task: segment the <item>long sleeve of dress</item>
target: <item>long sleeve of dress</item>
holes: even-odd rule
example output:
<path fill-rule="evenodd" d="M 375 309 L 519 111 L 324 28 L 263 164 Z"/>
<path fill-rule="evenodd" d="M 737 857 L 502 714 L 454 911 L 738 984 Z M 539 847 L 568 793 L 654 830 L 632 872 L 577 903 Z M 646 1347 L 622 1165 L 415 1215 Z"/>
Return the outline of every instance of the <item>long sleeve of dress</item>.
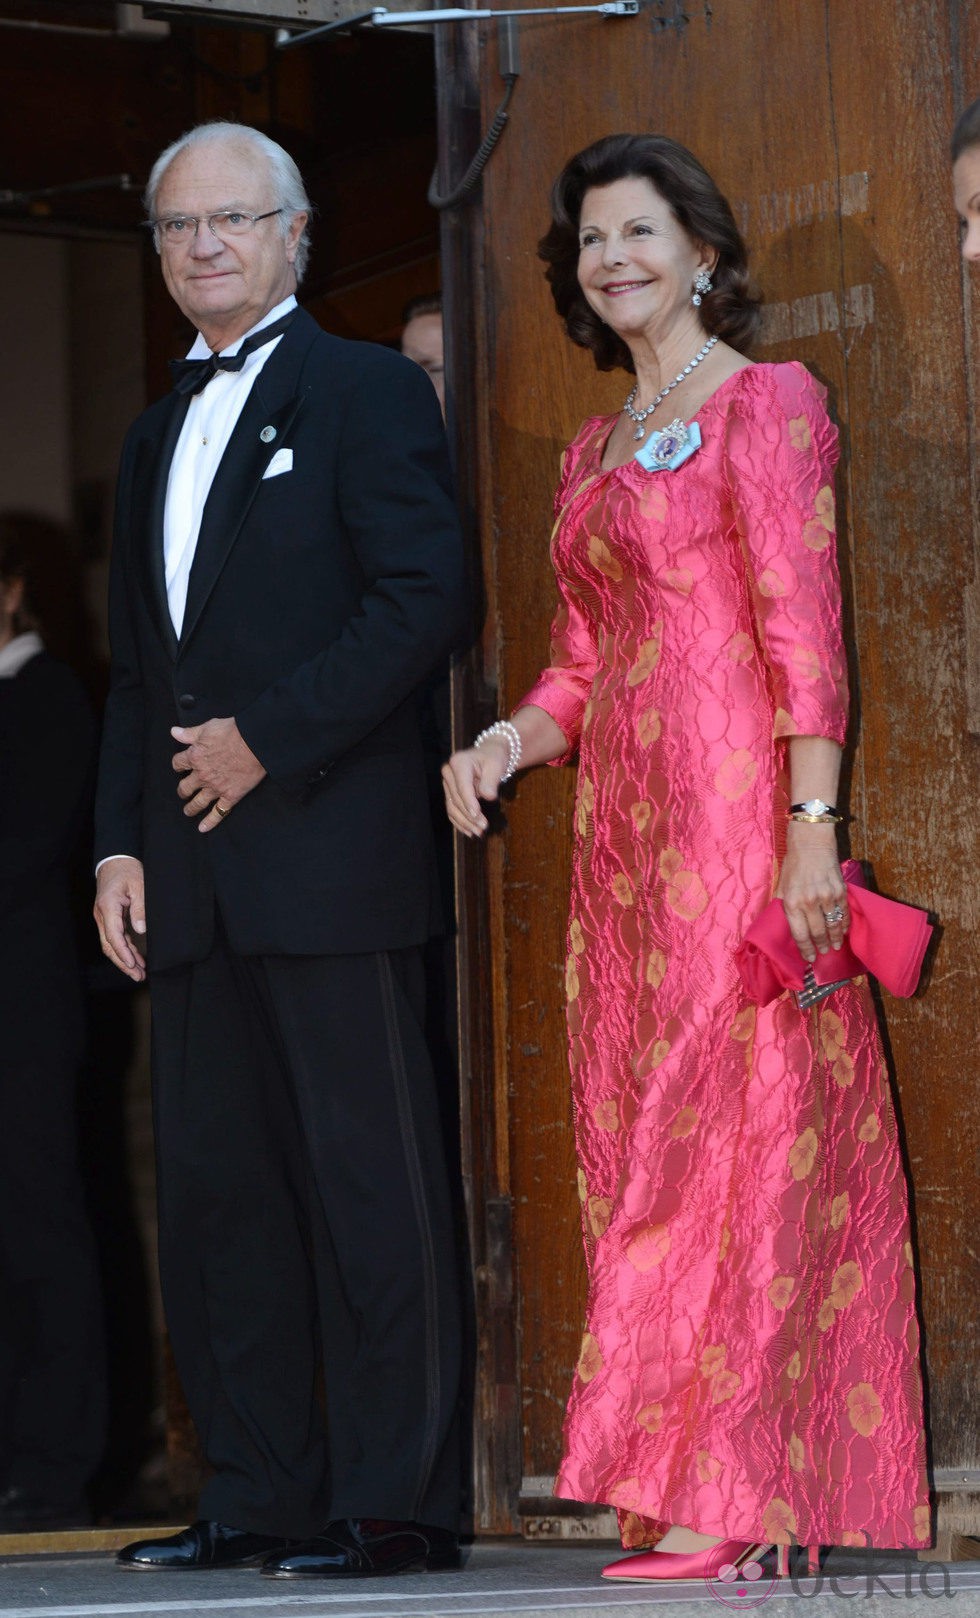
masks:
<path fill-rule="evenodd" d="M 847 723 L 847 679 L 841 628 L 841 597 L 835 546 L 834 470 L 838 455 L 837 434 L 823 407 L 824 391 L 801 364 L 794 363 L 752 369 L 732 402 L 726 426 L 724 465 L 751 589 L 758 639 L 772 688 L 775 736 L 821 735 L 843 743 Z"/>
<path fill-rule="evenodd" d="M 567 751 L 550 762 L 555 765 L 566 764 L 576 751 L 581 734 L 583 718 L 592 688 L 597 666 L 597 649 L 595 627 L 584 611 L 567 579 L 558 571 L 559 604 L 551 625 L 550 662 L 516 707 L 532 704 L 543 709 L 559 726 L 569 742 Z M 578 491 L 578 447 L 583 441 L 584 429 L 566 452 L 554 504 L 555 528 L 552 537 L 552 547 L 566 506 Z"/>

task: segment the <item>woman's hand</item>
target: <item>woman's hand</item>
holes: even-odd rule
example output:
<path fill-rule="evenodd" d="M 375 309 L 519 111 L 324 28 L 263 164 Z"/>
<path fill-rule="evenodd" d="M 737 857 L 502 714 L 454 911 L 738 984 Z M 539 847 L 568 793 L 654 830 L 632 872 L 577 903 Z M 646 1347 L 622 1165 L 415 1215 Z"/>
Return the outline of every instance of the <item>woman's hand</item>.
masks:
<path fill-rule="evenodd" d="M 461 750 L 452 755 L 441 771 L 448 817 L 455 828 L 467 837 L 482 836 L 489 824 L 481 810 L 479 800 L 493 801 L 498 797 L 500 782 L 508 767 L 511 749 L 505 737 L 493 736 L 481 742 L 480 747 Z"/>
<path fill-rule="evenodd" d="M 496 800 L 501 782 L 511 763 L 511 747 L 506 734 L 481 732 L 480 745 L 455 752 L 441 770 L 449 819 L 455 828 L 468 837 L 482 836 L 489 827 L 480 807 L 479 800 Z M 519 766 L 522 770 L 560 758 L 568 752 L 569 743 L 562 730 L 546 711 L 533 704 L 526 704 L 519 708 L 506 723 L 506 731 L 516 730 L 521 742 Z"/>
<path fill-rule="evenodd" d="M 817 955 L 839 948 L 850 923 L 846 889 L 838 858 L 835 826 L 790 822 L 787 828 L 787 849 L 776 893 L 783 903 L 791 933 L 806 961 L 812 963 Z"/>

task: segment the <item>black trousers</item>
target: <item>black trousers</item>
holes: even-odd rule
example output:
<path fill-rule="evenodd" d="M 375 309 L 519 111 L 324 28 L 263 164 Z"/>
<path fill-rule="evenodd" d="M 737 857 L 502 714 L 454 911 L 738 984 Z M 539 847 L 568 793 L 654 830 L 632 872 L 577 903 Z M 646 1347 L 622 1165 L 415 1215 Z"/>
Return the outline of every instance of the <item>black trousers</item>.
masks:
<path fill-rule="evenodd" d="M 212 1474 L 202 1493 L 200 1515 L 251 1531 L 304 1538 L 341 1515 L 388 1517 L 457 1528 L 461 1493 L 458 1447 L 459 1316 L 456 1252 L 437 1102 L 423 1033 L 424 985 L 418 950 L 326 957 L 237 957 L 221 939 L 205 961 L 151 976 L 161 1278 L 167 1322 L 179 1374 Z"/>

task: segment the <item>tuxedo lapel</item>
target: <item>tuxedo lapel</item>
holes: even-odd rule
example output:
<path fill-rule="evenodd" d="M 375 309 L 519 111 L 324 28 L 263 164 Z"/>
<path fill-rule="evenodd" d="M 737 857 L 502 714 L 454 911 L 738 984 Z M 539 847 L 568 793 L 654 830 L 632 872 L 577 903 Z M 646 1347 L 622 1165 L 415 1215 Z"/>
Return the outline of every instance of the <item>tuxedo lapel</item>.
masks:
<path fill-rule="evenodd" d="M 187 411 L 189 400 L 175 394 L 160 437 L 144 439 L 138 447 L 133 486 L 133 512 L 141 515 L 144 528 L 140 550 L 143 566 L 143 582 L 150 601 L 151 611 L 170 656 L 176 657 L 178 641 L 170 613 L 166 587 L 164 553 L 164 514 L 169 474 L 174 452 Z"/>
<path fill-rule="evenodd" d="M 235 543 L 272 456 L 284 445 L 286 436 L 302 404 L 304 395 L 297 390 L 299 361 L 309 344 L 309 336 L 300 325 L 297 336 L 307 338 L 300 349 L 292 327 L 261 371 L 252 388 L 215 475 L 205 507 L 190 577 L 180 645 L 186 646 Z"/>

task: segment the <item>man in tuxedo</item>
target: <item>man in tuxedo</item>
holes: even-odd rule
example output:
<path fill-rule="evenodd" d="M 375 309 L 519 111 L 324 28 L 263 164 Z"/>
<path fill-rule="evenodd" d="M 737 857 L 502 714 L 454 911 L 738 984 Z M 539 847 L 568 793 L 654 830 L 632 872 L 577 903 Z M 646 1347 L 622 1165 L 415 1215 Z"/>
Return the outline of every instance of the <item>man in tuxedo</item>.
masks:
<path fill-rule="evenodd" d="M 424 1039 L 421 952 L 437 902 L 415 691 L 457 638 L 464 609 L 461 554 L 438 402 L 421 370 L 389 349 L 328 337 L 295 303 L 306 252 L 309 200 L 289 155 L 254 129 L 216 123 L 197 128 L 161 155 L 149 179 L 148 208 L 169 293 L 199 333 L 169 395 L 138 418 L 122 451 L 110 596 L 113 669 L 98 787 L 96 917 L 106 954 L 133 980 L 150 975 L 161 1275 L 168 1328 L 181 1380 L 210 1468 L 196 1523 L 178 1535 L 127 1546 L 119 1561 L 143 1570 L 255 1564 L 273 1576 L 339 1578 L 455 1564 L 458 1554 L 458 1317 L 454 1241 L 435 1092 Z"/>

